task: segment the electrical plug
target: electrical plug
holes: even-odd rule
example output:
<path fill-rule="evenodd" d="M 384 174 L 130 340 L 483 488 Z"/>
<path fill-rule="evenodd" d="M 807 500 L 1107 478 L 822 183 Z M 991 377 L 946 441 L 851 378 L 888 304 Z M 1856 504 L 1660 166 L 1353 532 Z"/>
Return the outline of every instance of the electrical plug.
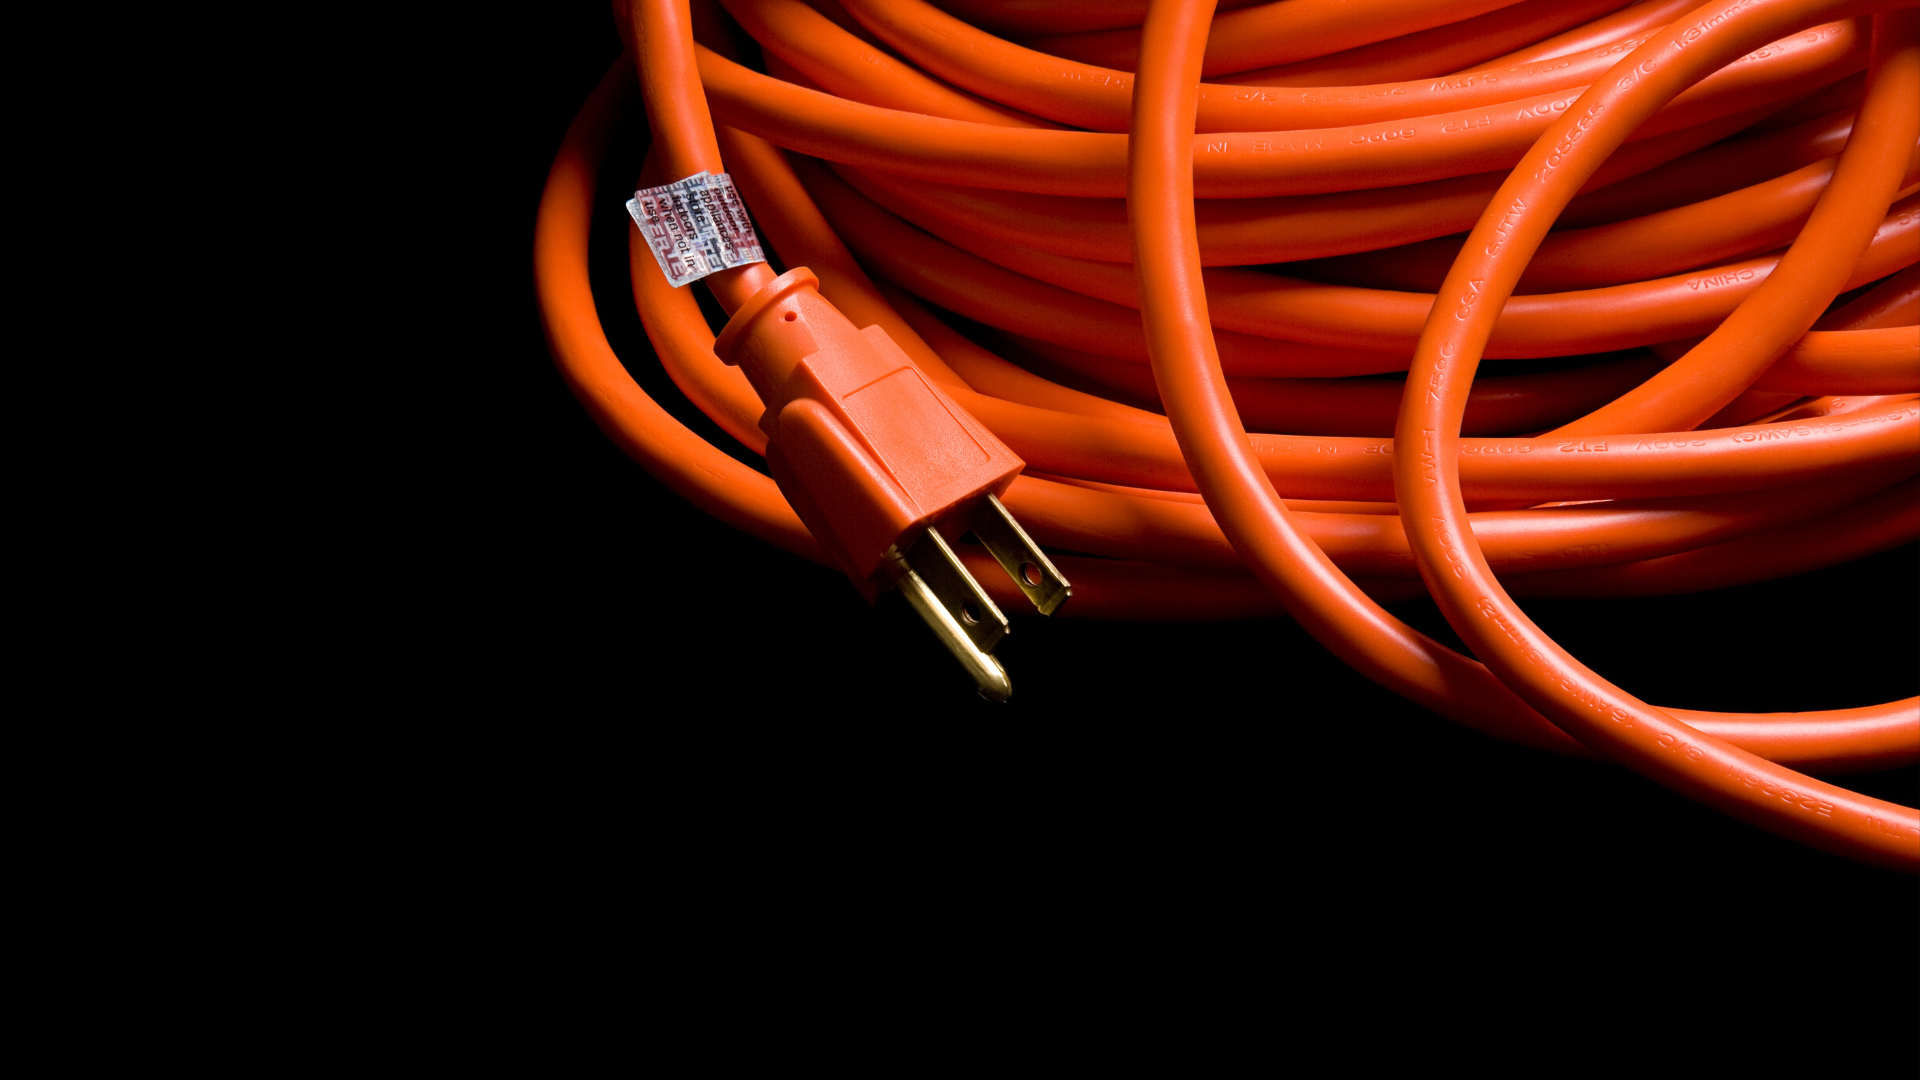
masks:
<path fill-rule="evenodd" d="M 870 603 L 895 586 L 973 677 L 983 697 L 1004 701 L 1011 683 L 991 649 L 1008 631 L 1007 619 L 955 554 L 949 541 L 971 531 L 1042 614 L 1051 614 L 1070 596 L 1070 585 L 999 500 L 1025 463 L 922 374 L 903 350 L 877 325 L 859 329 L 819 293 L 817 277 L 804 267 L 791 269 L 758 291 L 736 310 L 714 344 L 719 358 L 742 369 L 767 408 L 759 421 L 769 440 L 766 456 L 773 479 L 811 532 Z"/>

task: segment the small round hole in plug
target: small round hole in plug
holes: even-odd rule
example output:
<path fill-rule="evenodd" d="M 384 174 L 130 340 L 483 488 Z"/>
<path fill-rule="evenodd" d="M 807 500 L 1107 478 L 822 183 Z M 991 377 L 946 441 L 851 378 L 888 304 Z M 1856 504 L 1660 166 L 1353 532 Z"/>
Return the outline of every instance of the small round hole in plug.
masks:
<path fill-rule="evenodd" d="M 1029 586 L 1038 587 L 1043 583 L 1043 578 L 1040 570 L 1034 562 L 1025 562 L 1021 568 L 1021 576 Z"/>
<path fill-rule="evenodd" d="M 788 322 L 792 322 L 797 320 L 797 312 L 790 310 L 783 315 L 784 320 Z"/>
<path fill-rule="evenodd" d="M 981 621 L 979 608 L 973 603 L 969 602 L 962 605 L 961 615 L 964 621 L 970 624 L 977 624 Z"/>

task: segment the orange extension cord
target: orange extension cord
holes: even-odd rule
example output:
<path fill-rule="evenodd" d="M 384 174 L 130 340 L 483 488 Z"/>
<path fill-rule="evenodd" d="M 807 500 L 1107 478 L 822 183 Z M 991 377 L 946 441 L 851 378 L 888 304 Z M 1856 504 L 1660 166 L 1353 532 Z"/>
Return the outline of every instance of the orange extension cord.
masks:
<path fill-rule="evenodd" d="M 1537 629 L 1512 598 L 1656 595 L 1764 581 L 1883 551 L 1920 537 L 1920 11 L 1892 0 L 1288 0 L 1278 3 L 979 0 L 636 0 L 615 7 L 628 48 L 577 116 L 551 170 L 536 229 L 536 277 L 550 346 L 565 379 L 602 428 L 648 471 L 717 518 L 796 554 L 832 565 L 772 480 L 697 437 L 641 391 L 608 346 L 588 283 L 587 242 L 596 173 L 613 129 L 640 90 L 653 138 L 641 185 L 730 172 L 768 245 L 858 327 L 880 326 L 923 373 L 1027 463 L 1003 502 L 1074 584 L 1068 616 L 1179 620 L 1289 613 L 1340 658 L 1382 685 L 1473 729 L 1555 753 L 1610 759 L 1760 828 L 1864 862 L 1920 873 L 1920 813 L 1806 776 L 1888 768 L 1920 761 L 1920 699 L 1830 712 L 1746 715 L 1644 704 L 1583 666 Z M 663 365 L 684 394 L 737 441 L 763 454 L 762 403 L 740 370 L 722 363 L 692 291 L 671 287 L 633 230 L 632 294 Z M 1395 619 L 1379 602 L 1430 594 L 1474 656 L 1454 652 Z M 729 314 L 776 278 L 759 262 L 704 279 Z M 999 604 L 1020 598 L 983 549 L 954 547 Z"/>

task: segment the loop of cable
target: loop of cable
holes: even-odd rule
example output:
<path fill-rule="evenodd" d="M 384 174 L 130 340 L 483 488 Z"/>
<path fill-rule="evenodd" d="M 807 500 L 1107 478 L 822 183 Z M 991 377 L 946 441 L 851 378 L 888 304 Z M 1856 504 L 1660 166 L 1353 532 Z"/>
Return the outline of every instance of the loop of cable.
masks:
<path fill-rule="evenodd" d="M 1920 699 L 1808 714 L 1727 714 L 1648 706 L 1596 676 L 1537 631 L 1512 598 L 1656 595 L 1771 580 L 1911 543 L 1920 532 L 1920 23 L 1909 5 L 1885 0 L 1644 0 L 1640 3 L 1272 4 L 1033 5 L 1014 1 L 636 0 L 615 10 L 629 49 L 577 116 L 551 171 L 536 230 L 536 278 L 549 341 L 562 374 L 600 425 L 644 467 L 719 519 L 815 561 L 827 560 L 770 479 L 696 436 L 643 394 L 604 339 L 585 269 L 597 166 L 617 125 L 641 103 L 652 138 L 641 184 L 728 171 L 778 260 L 814 271 L 823 295 L 859 326 L 880 325 L 925 374 L 1028 463 L 1004 499 L 1075 583 L 1065 616 L 1205 620 L 1287 612 L 1349 665 L 1414 701 L 1474 729 L 1551 752 L 1614 760 L 1758 826 L 1864 862 L 1920 870 L 1920 814 L 1812 778 L 1920 761 Z M 671 288 L 634 232 L 631 289 L 652 344 L 675 385 L 734 440 L 762 453 L 761 404 L 739 371 L 721 363 L 692 288 Z M 1462 656 L 1400 622 L 1380 602 L 1431 595 L 1474 655 Z M 704 284 L 730 313 L 774 275 L 762 263 L 710 276 Z M 998 603 L 1014 599 L 998 574 L 979 574 Z M 991 557 L 962 543 L 961 560 L 984 571 Z"/>

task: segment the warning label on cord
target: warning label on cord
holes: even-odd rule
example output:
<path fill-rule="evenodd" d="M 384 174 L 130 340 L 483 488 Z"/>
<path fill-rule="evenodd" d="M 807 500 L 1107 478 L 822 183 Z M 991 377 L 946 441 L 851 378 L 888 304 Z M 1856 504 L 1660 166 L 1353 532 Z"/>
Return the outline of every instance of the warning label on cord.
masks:
<path fill-rule="evenodd" d="M 676 288 L 726 268 L 765 261 L 758 239 L 729 175 L 702 172 L 671 184 L 638 190 L 626 206 L 669 282 Z"/>

